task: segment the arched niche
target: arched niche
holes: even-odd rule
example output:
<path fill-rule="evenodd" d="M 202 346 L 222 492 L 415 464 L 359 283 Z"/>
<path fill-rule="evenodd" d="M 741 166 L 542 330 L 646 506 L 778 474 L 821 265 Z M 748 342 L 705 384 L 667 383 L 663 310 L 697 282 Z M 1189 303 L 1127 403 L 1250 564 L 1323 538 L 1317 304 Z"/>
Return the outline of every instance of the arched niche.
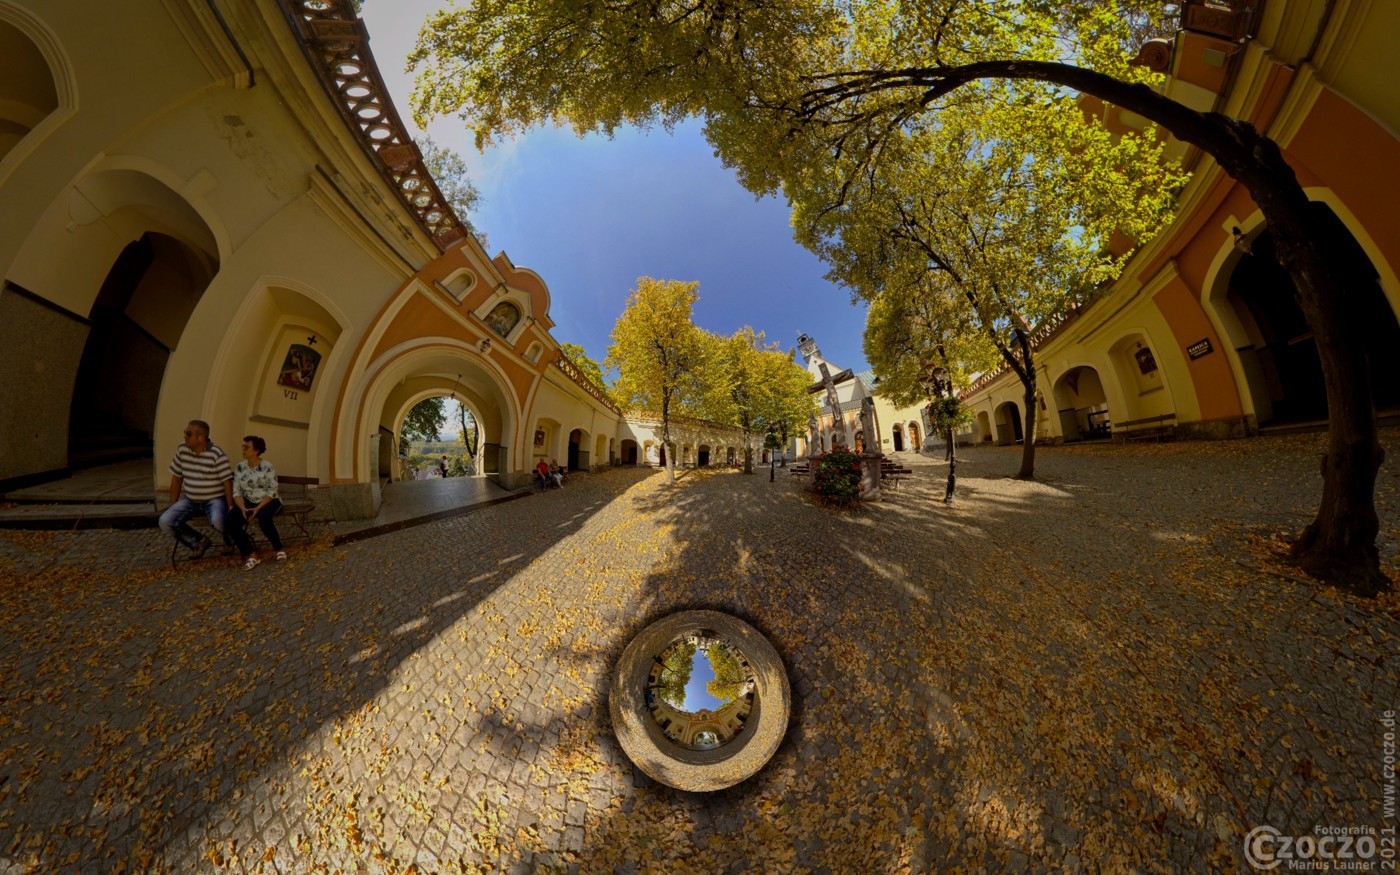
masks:
<path fill-rule="evenodd" d="M 1061 434 L 1065 442 L 1110 437 L 1112 416 L 1103 382 L 1097 370 L 1090 365 L 1078 365 L 1068 369 L 1054 384 L 1053 394 L 1060 421 Z"/>
<path fill-rule="evenodd" d="M 589 433 L 581 428 L 576 428 L 569 431 L 567 450 L 567 466 L 570 471 L 587 470 L 591 467 L 591 461 L 589 446 Z"/>
<path fill-rule="evenodd" d="M 1108 350 L 1113 373 L 1123 397 L 1123 409 L 1114 415 L 1118 422 L 1127 422 L 1169 414 L 1175 412 L 1172 399 L 1166 383 L 1165 372 L 1148 337 L 1143 332 L 1132 332 L 1120 338 Z M 1105 386 L 1105 390 L 1111 391 L 1111 387 Z"/>
<path fill-rule="evenodd" d="M 61 44 L 43 21 L 28 10 L 0 0 L 0 184 L 65 120 L 73 115 L 77 107 L 77 89 L 71 66 Z"/>
<path fill-rule="evenodd" d="M 0 161 L 47 117 L 59 107 L 58 91 L 51 69 L 38 45 L 14 24 L 0 18 Z"/>
<path fill-rule="evenodd" d="M 1024 440 L 1023 424 L 1019 405 L 1014 401 L 1006 401 L 996 407 L 995 412 L 996 443 L 1000 445 L 1010 445 Z"/>
<path fill-rule="evenodd" d="M 347 327 L 346 317 L 325 294 L 292 278 L 266 277 L 255 283 L 232 320 L 211 362 L 211 409 L 237 414 L 233 428 L 253 430 L 277 447 L 278 468 L 290 474 L 323 477 L 324 451 L 329 442 L 325 412 L 337 400 L 342 362 L 347 352 L 339 343 Z"/>

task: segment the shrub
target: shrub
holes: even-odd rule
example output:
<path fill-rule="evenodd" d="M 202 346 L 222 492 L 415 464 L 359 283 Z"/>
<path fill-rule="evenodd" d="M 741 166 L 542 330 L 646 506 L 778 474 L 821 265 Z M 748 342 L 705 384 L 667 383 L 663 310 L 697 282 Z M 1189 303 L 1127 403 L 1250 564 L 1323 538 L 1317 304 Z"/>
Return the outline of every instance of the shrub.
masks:
<path fill-rule="evenodd" d="M 824 455 L 817 464 L 814 474 L 816 491 L 824 501 L 839 506 L 846 506 L 858 501 L 860 494 L 861 468 L 859 456 L 841 446 L 835 446 L 831 451 Z"/>

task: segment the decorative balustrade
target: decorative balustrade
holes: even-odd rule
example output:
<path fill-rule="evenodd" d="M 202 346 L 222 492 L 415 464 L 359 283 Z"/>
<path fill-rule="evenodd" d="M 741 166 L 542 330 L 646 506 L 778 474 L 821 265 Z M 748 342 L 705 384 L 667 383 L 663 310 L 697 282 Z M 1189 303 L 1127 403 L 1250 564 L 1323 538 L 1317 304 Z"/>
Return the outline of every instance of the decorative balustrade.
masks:
<path fill-rule="evenodd" d="M 1083 311 L 1083 307 L 1075 307 L 1047 318 L 1032 334 L 1029 341 L 1032 348 L 1036 348 L 1046 342 L 1078 317 Z M 1010 367 L 1003 361 L 998 368 L 985 373 L 972 382 L 969 387 L 959 392 L 959 398 L 965 400 L 997 380 L 1009 371 Z"/>
<path fill-rule="evenodd" d="M 622 414 L 621 409 L 615 405 L 602 389 L 565 356 L 562 355 L 553 362 L 564 373 L 593 397 L 602 403 L 615 413 Z"/>
<path fill-rule="evenodd" d="M 315 72 L 363 149 L 403 205 L 441 251 L 467 235 L 465 227 L 445 199 L 422 160 L 420 152 L 393 105 L 386 86 L 369 49 L 367 30 L 348 0 L 279 0 Z"/>

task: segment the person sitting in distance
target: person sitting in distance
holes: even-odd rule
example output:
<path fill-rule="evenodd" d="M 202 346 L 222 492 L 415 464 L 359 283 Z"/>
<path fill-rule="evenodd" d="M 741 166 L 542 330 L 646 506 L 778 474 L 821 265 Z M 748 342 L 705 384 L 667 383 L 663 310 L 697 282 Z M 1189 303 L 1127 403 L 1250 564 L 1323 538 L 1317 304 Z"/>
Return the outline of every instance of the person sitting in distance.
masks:
<path fill-rule="evenodd" d="M 187 521 L 200 512 L 207 517 L 212 527 L 222 534 L 225 530 L 225 519 L 232 500 L 232 473 L 226 453 L 209 440 L 209 424 L 201 420 L 191 420 L 183 431 L 183 440 L 168 468 L 172 476 L 169 493 L 171 504 L 161 515 L 158 522 L 159 527 L 190 549 L 193 558 L 201 558 L 211 546 L 210 538 L 198 535 Z"/>
<path fill-rule="evenodd" d="M 542 458 L 541 458 L 535 468 L 537 479 L 542 490 L 550 487 L 553 483 L 549 464 Z"/>
<path fill-rule="evenodd" d="M 283 507 L 278 492 L 278 479 L 274 467 L 261 456 L 267 449 L 263 438 L 254 435 L 244 436 L 241 450 L 243 458 L 234 469 L 233 500 L 235 507 L 228 519 L 229 534 L 244 560 L 243 570 L 250 570 L 260 563 L 246 529 L 250 522 L 256 520 L 262 532 L 274 550 L 276 559 L 283 562 L 287 557 L 273 518 Z"/>

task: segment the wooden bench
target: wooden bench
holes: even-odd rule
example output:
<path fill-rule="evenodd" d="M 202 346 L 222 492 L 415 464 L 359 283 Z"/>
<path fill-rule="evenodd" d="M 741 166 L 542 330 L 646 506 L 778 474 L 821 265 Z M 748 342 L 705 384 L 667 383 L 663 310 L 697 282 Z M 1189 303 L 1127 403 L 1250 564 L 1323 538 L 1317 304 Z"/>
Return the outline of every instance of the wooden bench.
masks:
<path fill-rule="evenodd" d="M 900 481 L 904 477 L 912 476 L 913 470 L 906 467 L 889 464 L 882 464 L 880 477 L 882 482 L 888 482 L 892 488 L 897 489 Z"/>
<path fill-rule="evenodd" d="M 1151 417 L 1119 423 L 1121 433 L 1125 441 L 1174 439 L 1176 435 L 1176 417 L 1174 413 Z"/>
<path fill-rule="evenodd" d="M 289 518 L 298 531 L 289 533 L 279 526 L 279 532 L 284 542 L 291 540 L 311 540 L 311 535 L 307 527 L 308 518 L 315 509 L 314 492 L 319 483 L 319 478 L 278 475 L 279 486 L 278 495 L 283 503 L 282 510 L 273 518 L 279 522 Z M 224 536 L 221 541 L 211 538 L 215 542 L 206 556 L 229 556 L 235 551 L 234 545 Z M 186 522 L 193 528 L 210 535 L 212 531 L 208 518 L 201 514 L 197 514 Z M 183 546 L 178 539 L 173 539 L 170 557 L 171 567 L 176 567 L 178 549 Z M 245 527 L 255 545 L 261 537 L 261 530 L 255 523 Z"/>

